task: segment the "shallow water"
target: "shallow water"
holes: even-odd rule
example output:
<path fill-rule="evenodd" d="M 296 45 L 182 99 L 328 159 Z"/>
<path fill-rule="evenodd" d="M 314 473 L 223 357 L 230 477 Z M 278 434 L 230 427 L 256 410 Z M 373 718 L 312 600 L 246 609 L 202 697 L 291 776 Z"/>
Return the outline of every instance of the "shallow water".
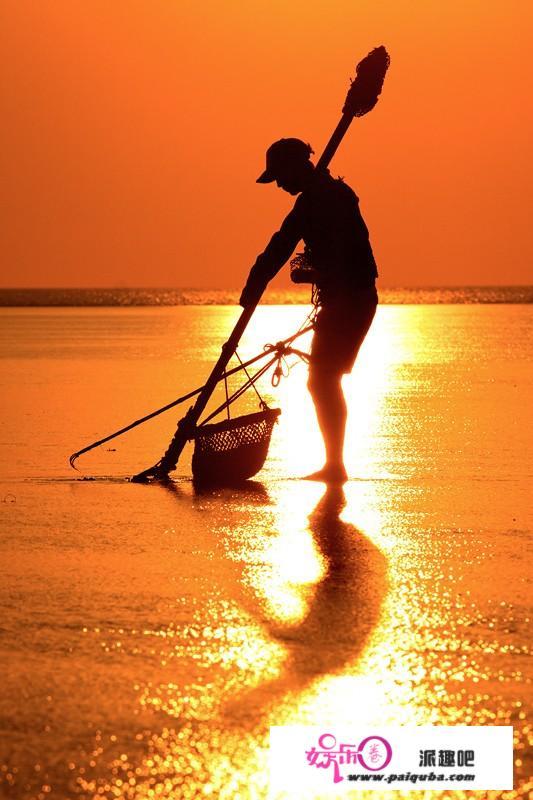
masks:
<path fill-rule="evenodd" d="M 0 318 L 4 411 L 0 420 L 2 537 L 0 543 L 1 575 L 0 791 L 7 797 L 262 798 L 267 796 L 268 726 L 284 724 L 432 724 L 513 725 L 516 731 L 514 792 L 431 792 L 431 797 L 525 798 L 533 765 L 527 749 L 531 713 L 529 611 L 531 604 L 529 485 L 532 470 L 530 412 L 532 306 L 382 306 L 346 387 L 351 410 L 345 458 L 351 478 L 342 492 L 293 479 L 321 465 L 322 450 L 300 363 L 276 389 L 263 380 L 264 396 L 283 410 L 264 470 L 244 489 L 195 493 L 190 480 L 190 452 L 181 460 L 171 487 L 132 485 L 120 479 L 154 462 L 166 447 L 178 415 L 173 411 L 78 460 L 79 469 L 97 480 L 85 481 L 68 467 L 68 454 L 202 383 L 239 313 L 233 307 L 3 309 Z M 309 309 L 271 306 L 259 309 L 240 350 L 247 357 L 297 329 Z M 257 404 L 251 392 L 240 409 L 254 411 Z"/>

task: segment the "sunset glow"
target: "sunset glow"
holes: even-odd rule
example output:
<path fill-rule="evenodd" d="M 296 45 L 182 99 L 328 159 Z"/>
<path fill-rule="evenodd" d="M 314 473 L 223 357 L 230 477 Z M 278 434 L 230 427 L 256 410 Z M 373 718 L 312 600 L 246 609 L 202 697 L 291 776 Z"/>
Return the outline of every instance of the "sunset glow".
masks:
<path fill-rule="evenodd" d="M 214 2 L 75 2 L 64 0 L 44 4 L 8 0 L 2 4 L 2 166 L 4 199 L 3 286 L 155 286 L 240 287 L 254 260 L 293 202 L 274 187 L 257 186 L 254 180 L 263 168 L 265 147 L 281 135 L 301 136 L 320 153 L 335 125 L 357 61 L 376 45 L 385 43 L 393 59 L 381 99 L 371 115 L 355 122 L 332 164 L 332 173 L 343 175 L 360 196 L 362 210 L 369 226 L 383 285 L 422 285 L 527 283 L 533 253 L 528 207 L 531 166 L 532 107 L 527 100 L 531 83 L 531 5 L 525 2 L 380 2 Z"/>
<path fill-rule="evenodd" d="M 523 0 L 86 0 L 0 0 L 2 235 L 0 239 L 0 358 L 3 410 L 0 416 L 0 718 L 0 795 L 21 800 L 323 800 L 334 797 L 392 800 L 430 795 L 437 800 L 522 800 L 533 789 L 531 661 L 531 482 L 533 451 L 530 399 L 533 388 L 532 63 L 533 5 Z"/>

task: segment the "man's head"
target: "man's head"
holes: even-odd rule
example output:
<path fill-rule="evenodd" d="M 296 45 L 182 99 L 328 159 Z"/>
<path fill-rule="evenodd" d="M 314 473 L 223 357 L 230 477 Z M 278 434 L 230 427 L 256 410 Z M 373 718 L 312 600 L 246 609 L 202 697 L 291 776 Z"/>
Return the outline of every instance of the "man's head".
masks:
<path fill-rule="evenodd" d="M 314 166 L 310 160 L 310 156 L 313 152 L 311 146 L 299 139 L 293 138 L 286 138 L 273 143 L 268 149 L 266 155 L 266 169 L 257 180 L 258 183 L 265 183 L 276 182 L 278 186 L 291 194 L 295 195 L 303 190 L 313 171 Z"/>

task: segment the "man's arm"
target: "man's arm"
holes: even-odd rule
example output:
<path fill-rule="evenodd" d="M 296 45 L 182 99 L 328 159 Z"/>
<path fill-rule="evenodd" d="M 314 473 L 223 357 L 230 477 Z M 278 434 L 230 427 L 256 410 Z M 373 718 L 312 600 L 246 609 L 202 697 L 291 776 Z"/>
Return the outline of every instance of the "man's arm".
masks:
<path fill-rule="evenodd" d="M 246 284 L 241 294 L 239 304 L 245 308 L 258 302 L 268 282 L 276 275 L 292 254 L 301 238 L 301 229 L 298 199 L 295 206 L 285 219 L 280 229 L 272 237 L 264 252 L 259 255 L 250 271 Z"/>

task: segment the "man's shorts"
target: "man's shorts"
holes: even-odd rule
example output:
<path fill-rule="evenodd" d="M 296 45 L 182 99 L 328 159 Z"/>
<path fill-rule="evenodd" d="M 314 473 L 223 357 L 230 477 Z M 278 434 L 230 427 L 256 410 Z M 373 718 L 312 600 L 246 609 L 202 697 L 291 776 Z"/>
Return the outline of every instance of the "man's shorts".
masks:
<path fill-rule="evenodd" d="M 320 308 L 316 319 L 314 336 L 312 341 L 309 365 L 322 371 L 329 371 L 341 374 L 351 372 L 358 353 L 375 315 L 378 300 L 376 289 L 372 288 L 362 289 L 355 295 L 351 294 L 346 297 L 329 301 Z"/>

